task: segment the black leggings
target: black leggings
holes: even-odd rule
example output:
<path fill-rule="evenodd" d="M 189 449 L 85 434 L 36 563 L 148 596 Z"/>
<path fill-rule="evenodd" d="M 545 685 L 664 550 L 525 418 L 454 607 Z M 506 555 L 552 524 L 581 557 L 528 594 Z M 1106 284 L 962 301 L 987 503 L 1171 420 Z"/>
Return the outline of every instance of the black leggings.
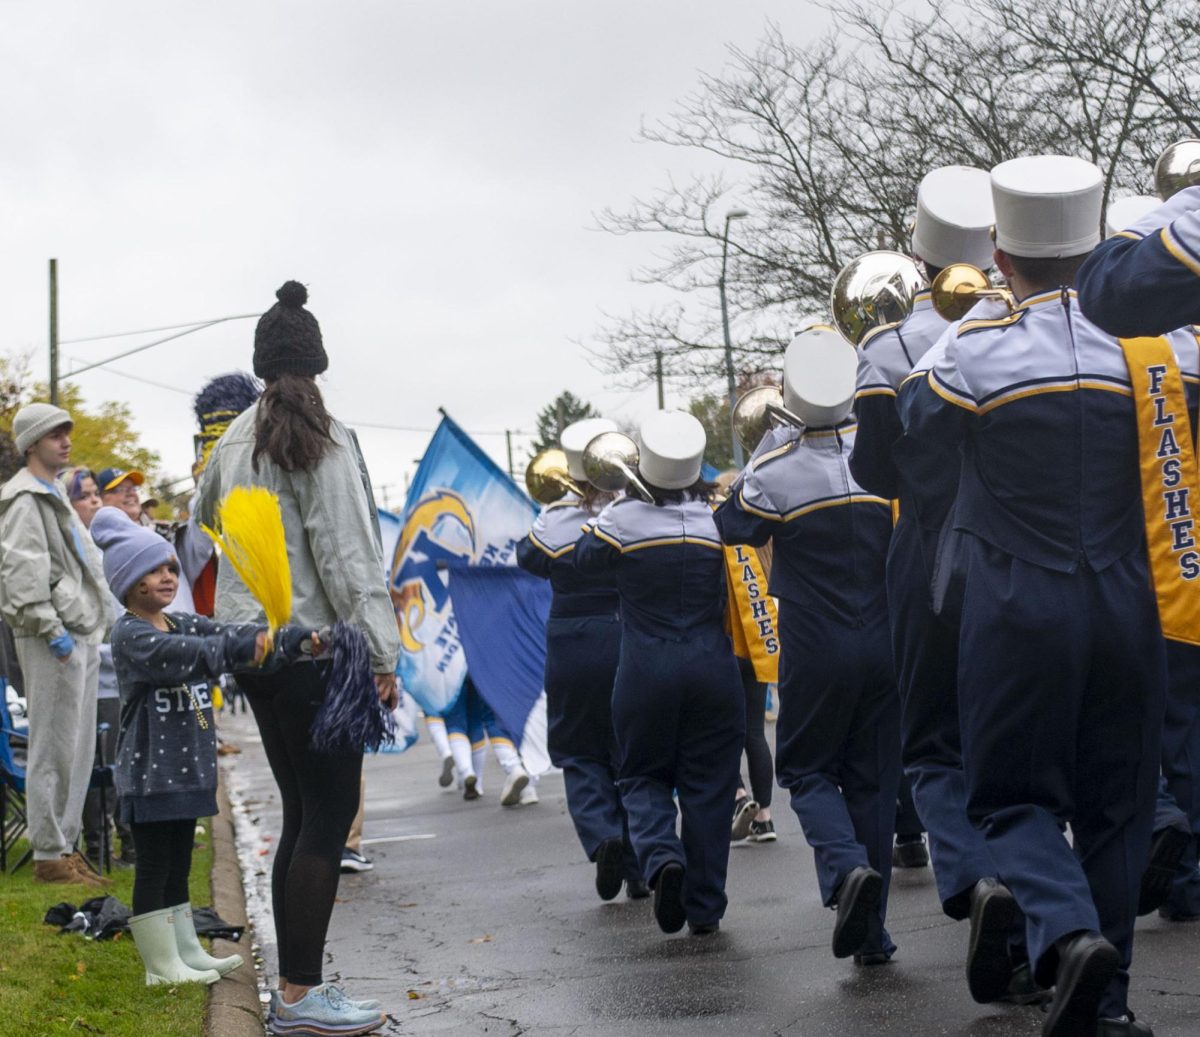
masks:
<path fill-rule="evenodd" d="M 297 985 L 314 986 L 321 983 L 325 940 L 337 890 L 342 852 L 358 807 L 363 754 L 359 752 L 335 755 L 318 753 L 311 748 L 311 725 L 326 693 L 329 671 L 327 663 L 299 663 L 273 674 L 238 675 L 238 684 L 246 691 L 282 801 L 283 821 L 272 872 L 272 901 L 278 949 L 280 978 Z"/>
<path fill-rule="evenodd" d="M 746 705 L 745 709 L 746 727 L 745 751 L 749 769 L 750 789 L 753 797 L 761 808 L 769 808 L 771 804 L 774 779 L 774 766 L 765 731 L 765 714 L 767 685 L 758 681 L 751 661 L 739 658 L 738 663 L 744 689 Z"/>
<path fill-rule="evenodd" d="M 133 822 L 130 826 L 136 851 L 136 859 L 131 911 L 136 916 L 189 902 L 189 877 L 193 848 L 196 819 L 142 823 Z"/>

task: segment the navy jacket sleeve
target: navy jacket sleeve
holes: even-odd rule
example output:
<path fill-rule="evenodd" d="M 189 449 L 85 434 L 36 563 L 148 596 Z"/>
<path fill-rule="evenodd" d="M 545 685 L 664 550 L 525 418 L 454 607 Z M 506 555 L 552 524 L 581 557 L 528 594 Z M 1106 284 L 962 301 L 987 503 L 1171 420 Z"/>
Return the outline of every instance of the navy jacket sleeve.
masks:
<path fill-rule="evenodd" d="M 616 566 L 622 554 L 619 544 L 594 526 L 579 539 L 573 554 L 576 567 L 582 572 L 591 573 L 601 573 Z"/>
<path fill-rule="evenodd" d="M 1200 188 L 1192 188 L 1178 194 L 1130 230 L 1103 242 L 1084 262 L 1077 279 L 1080 307 L 1087 318 L 1110 334 L 1125 337 L 1163 334 L 1178 328 L 1200 323 Z M 1161 220 L 1174 214 L 1174 218 L 1155 229 L 1156 213 Z"/>
<path fill-rule="evenodd" d="M 544 551 L 527 535 L 518 542 L 516 548 L 516 557 L 518 566 L 533 575 L 543 579 L 549 579 L 551 574 L 552 558 Z"/>
<path fill-rule="evenodd" d="M 746 480 L 742 480 L 742 485 L 729 497 L 719 505 L 714 514 L 714 521 L 724 543 L 731 545 L 745 544 L 756 547 L 764 546 L 778 529 L 782 517 L 773 517 L 747 503 L 745 496 Z"/>
<path fill-rule="evenodd" d="M 915 374 L 902 384 L 898 398 L 898 409 L 904 432 L 895 448 L 896 463 L 912 493 L 917 521 L 926 529 L 939 529 L 953 501 L 961 468 L 961 450 L 969 423 L 978 407 L 955 368 L 953 349 L 946 355 L 929 373 Z"/>
<path fill-rule="evenodd" d="M 903 432 L 898 413 L 895 395 L 889 391 L 858 395 L 855 407 L 857 428 L 854 445 L 849 460 L 850 471 L 854 478 L 865 490 L 887 499 L 894 499 L 899 496 L 899 479 L 892 448 Z"/>

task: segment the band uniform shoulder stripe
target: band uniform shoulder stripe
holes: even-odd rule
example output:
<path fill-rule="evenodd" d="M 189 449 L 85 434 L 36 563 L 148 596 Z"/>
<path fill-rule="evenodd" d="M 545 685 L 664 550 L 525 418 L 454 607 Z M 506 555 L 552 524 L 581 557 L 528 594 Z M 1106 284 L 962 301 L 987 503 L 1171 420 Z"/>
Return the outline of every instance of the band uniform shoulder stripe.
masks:
<path fill-rule="evenodd" d="M 1200 277 L 1200 260 L 1185 243 L 1172 234 L 1169 225 L 1161 230 L 1160 235 L 1162 242 L 1169 252 L 1182 264 L 1194 273 Z"/>
<path fill-rule="evenodd" d="M 1027 310 L 1022 309 L 1006 317 L 995 319 L 980 319 L 962 322 L 958 329 L 956 337 L 960 338 L 964 336 L 981 330 L 1010 327 L 1018 323 L 1026 316 Z"/>
<path fill-rule="evenodd" d="M 798 445 L 798 440 L 793 440 L 762 455 L 751 463 L 750 470 L 755 471 L 768 462 L 783 456 L 792 451 Z"/>
<path fill-rule="evenodd" d="M 723 550 L 724 546 L 721 542 L 712 540 L 684 535 L 654 538 L 625 545 L 621 549 L 624 554 L 647 548 L 681 545 L 690 545 L 701 546 L 717 550 Z"/>
<path fill-rule="evenodd" d="M 855 394 L 856 399 L 874 396 L 889 396 L 893 397 L 897 394 L 890 386 L 884 385 L 870 385 L 857 390 Z"/>
<path fill-rule="evenodd" d="M 973 413 L 978 413 L 979 408 L 974 400 L 944 385 L 932 369 L 928 374 L 928 383 L 931 389 L 941 398 L 954 405 Z"/>
<path fill-rule="evenodd" d="M 597 527 L 592 527 L 592 532 L 600 539 L 611 546 L 619 550 L 624 550 L 623 546 L 616 538 Z"/>
<path fill-rule="evenodd" d="M 865 351 L 872 342 L 883 333 L 889 331 L 896 329 L 900 326 L 900 322 L 891 322 L 876 327 L 867 332 L 860 342 L 858 348 Z"/>
<path fill-rule="evenodd" d="M 789 521 L 807 514 L 833 507 L 844 506 L 854 504 L 875 504 L 891 509 L 891 502 L 883 498 L 867 494 L 853 494 L 848 496 L 844 495 L 810 502 L 791 511 L 782 517 L 784 521 Z"/>
<path fill-rule="evenodd" d="M 575 547 L 575 543 L 570 543 L 557 550 L 552 549 L 531 532 L 529 534 L 530 541 L 540 550 L 545 554 L 552 559 L 557 559 L 571 552 Z"/>

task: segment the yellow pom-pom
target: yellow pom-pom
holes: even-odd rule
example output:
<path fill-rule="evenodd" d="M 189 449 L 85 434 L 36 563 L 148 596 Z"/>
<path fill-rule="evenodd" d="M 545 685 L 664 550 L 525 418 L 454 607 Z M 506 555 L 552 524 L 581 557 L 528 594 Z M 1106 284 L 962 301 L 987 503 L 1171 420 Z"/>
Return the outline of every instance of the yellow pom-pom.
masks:
<path fill-rule="evenodd" d="M 202 527 L 221 549 L 223 560 L 229 564 L 263 608 L 272 634 L 291 618 L 292 592 L 289 562 L 279 500 L 266 488 L 237 486 L 222 500 L 217 513 L 219 532 Z"/>

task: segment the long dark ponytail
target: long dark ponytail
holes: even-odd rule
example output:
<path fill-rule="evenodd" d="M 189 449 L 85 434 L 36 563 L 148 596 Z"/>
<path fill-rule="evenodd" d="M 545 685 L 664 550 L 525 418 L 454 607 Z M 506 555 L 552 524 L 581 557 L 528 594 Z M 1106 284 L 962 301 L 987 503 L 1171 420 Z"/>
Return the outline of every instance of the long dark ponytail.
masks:
<path fill-rule="evenodd" d="M 292 373 L 283 373 L 268 382 L 258 404 L 255 426 L 255 443 L 251 465 L 257 470 L 259 458 L 264 453 L 278 466 L 288 472 L 311 469 L 318 464 L 333 441 L 330 431 L 331 418 L 325 407 L 319 388 L 312 378 Z"/>

